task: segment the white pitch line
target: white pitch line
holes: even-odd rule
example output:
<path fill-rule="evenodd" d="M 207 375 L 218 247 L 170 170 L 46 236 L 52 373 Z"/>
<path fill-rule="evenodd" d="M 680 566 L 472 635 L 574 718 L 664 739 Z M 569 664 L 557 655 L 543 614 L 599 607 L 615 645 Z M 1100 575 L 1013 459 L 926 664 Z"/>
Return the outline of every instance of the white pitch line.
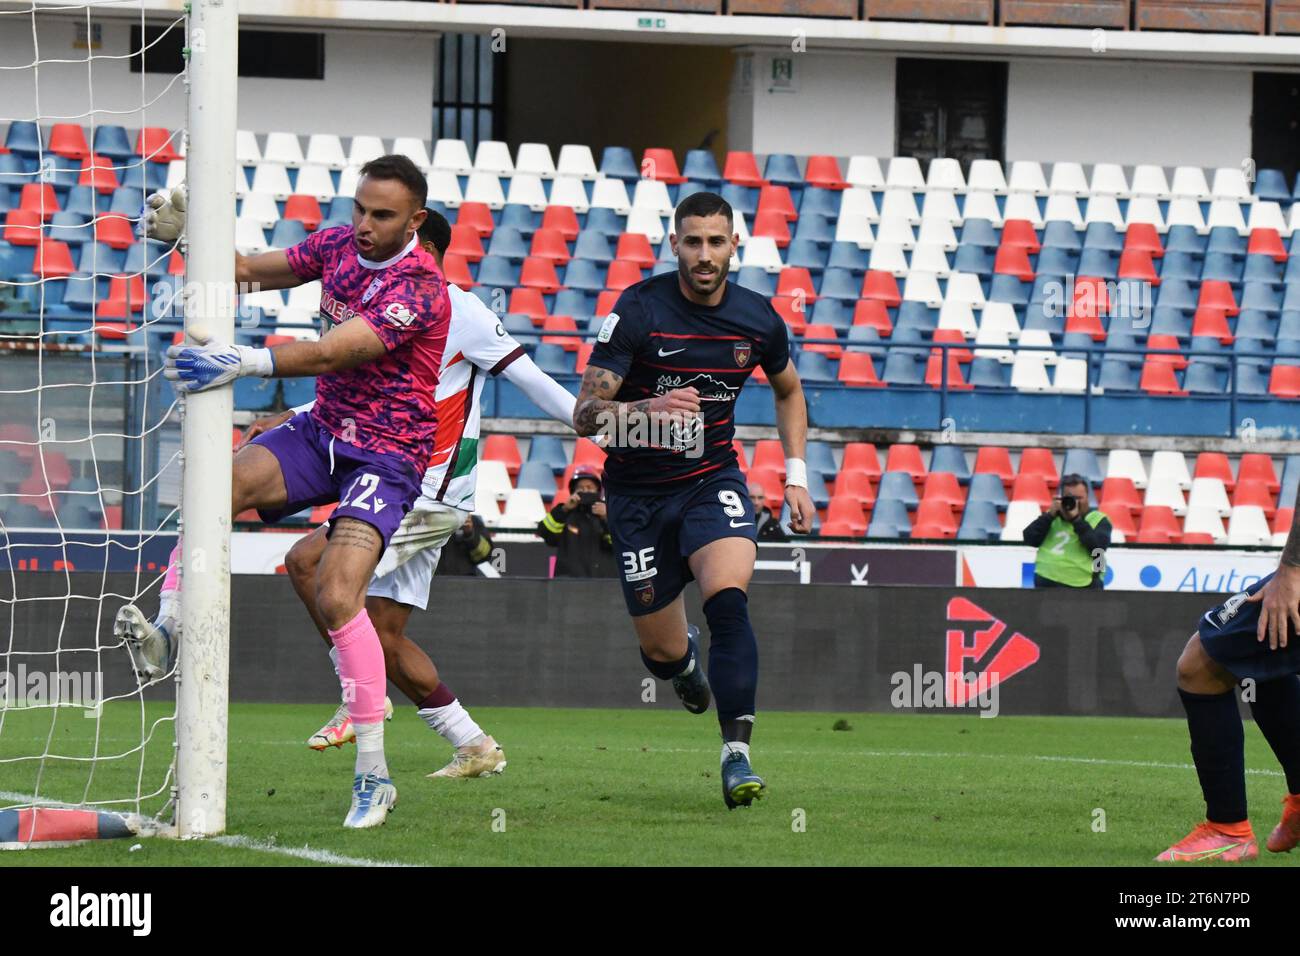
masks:
<path fill-rule="evenodd" d="M 413 865 L 394 861 L 384 861 L 340 855 L 329 851 L 315 849 L 305 846 L 300 848 L 283 846 L 239 835 L 226 835 L 213 838 L 204 842 L 216 843 L 225 846 L 277 854 L 324 864 L 366 867 L 408 867 Z"/>

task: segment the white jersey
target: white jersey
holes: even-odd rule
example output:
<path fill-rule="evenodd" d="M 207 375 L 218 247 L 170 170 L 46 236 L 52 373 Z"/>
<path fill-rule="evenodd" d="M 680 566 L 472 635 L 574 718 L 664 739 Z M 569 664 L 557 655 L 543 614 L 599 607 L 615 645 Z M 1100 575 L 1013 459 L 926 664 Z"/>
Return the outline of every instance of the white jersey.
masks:
<path fill-rule="evenodd" d="M 438 424 L 434 447 L 423 480 L 420 506 L 433 501 L 468 512 L 473 512 L 479 454 L 482 389 L 487 375 L 497 375 L 526 352 L 506 331 L 498 317 L 477 296 L 448 283 L 452 316 L 435 398 Z"/>

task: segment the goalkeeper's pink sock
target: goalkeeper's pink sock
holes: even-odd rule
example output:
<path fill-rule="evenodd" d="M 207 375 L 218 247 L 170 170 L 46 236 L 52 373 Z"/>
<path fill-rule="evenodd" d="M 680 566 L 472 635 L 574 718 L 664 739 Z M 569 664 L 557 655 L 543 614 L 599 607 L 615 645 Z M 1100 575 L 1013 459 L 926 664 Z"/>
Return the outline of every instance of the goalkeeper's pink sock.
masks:
<path fill-rule="evenodd" d="M 349 710 L 357 736 L 357 752 L 356 769 L 358 773 L 375 773 L 383 777 L 388 776 L 383 747 L 383 725 L 385 710 L 386 675 L 382 644 L 365 608 L 339 630 L 329 630 L 329 634 L 338 652 L 338 668 Z"/>
<path fill-rule="evenodd" d="M 157 623 L 179 620 L 180 571 L 182 556 L 182 536 L 178 535 L 176 544 L 169 557 L 167 569 L 160 590 L 160 603 Z"/>

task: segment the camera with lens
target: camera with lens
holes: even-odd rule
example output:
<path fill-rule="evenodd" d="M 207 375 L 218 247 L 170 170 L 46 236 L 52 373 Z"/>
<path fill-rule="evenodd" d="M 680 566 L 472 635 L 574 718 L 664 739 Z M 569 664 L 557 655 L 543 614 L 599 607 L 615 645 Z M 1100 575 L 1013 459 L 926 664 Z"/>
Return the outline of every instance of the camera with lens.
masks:
<path fill-rule="evenodd" d="M 600 499 L 599 493 L 595 492 L 578 492 L 579 506 L 589 509 Z"/>
<path fill-rule="evenodd" d="M 1063 495 L 1060 499 L 1061 504 L 1060 507 L 1062 515 L 1070 516 L 1074 515 L 1077 511 L 1079 507 L 1079 499 L 1073 496 Z"/>

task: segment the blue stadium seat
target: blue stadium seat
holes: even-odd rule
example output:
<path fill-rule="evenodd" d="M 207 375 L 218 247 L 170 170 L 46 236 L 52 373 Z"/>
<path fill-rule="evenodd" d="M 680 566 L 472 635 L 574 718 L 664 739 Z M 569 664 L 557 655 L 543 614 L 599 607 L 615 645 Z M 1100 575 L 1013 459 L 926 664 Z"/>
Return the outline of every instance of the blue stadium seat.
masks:
<path fill-rule="evenodd" d="M 117 160 L 129 159 L 134 155 L 134 151 L 123 127 L 118 125 L 102 125 L 95 128 L 93 140 L 93 153 Z"/>
<path fill-rule="evenodd" d="M 886 385 L 895 386 L 910 386 L 923 384 L 922 371 L 918 365 L 916 355 L 910 350 L 891 349 L 886 358 L 884 372 L 882 378 Z"/>
<path fill-rule="evenodd" d="M 1206 248 L 1206 237 L 1201 236 L 1193 225 L 1174 225 L 1169 228 L 1165 241 L 1166 258 L 1172 252 L 1190 253 L 1196 255 L 1204 255 Z"/>
<path fill-rule="evenodd" d="M 1281 339 L 1276 344 L 1276 355 L 1275 364 L 1291 366 L 1300 365 L 1300 340 L 1292 339 Z"/>
<path fill-rule="evenodd" d="M 691 195 L 700 192 L 716 192 L 715 186 L 692 180 L 680 184 L 679 186 L 668 186 L 674 205 L 679 204 Z"/>
<path fill-rule="evenodd" d="M 873 509 L 866 536 L 870 538 L 893 539 L 910 538 L 911 524 L 908 517 L 906 506 L 894 499 L 883 499 L 879 497 Z"/>
<path fill-rule="evenodd" d="M 1168 251 L 1160 264 L 1159 273 L 1162 282 L 1167 282 L 1173 280 L 1196 283 L 1200 281 L 1203 264 L 1203 255 L 1186 252 Z"/>
<path fill-rule="evenodd" d="M 0 243 L 0 277 L 11 279 L 17 276 L 31 273 L 34 266 L 35 247 L 27 246 L 6 246 Z"/>
<path fill-rule="evenodd" d="M 1235 283 L 1240 282 L 1245 263 L 1242 258 L 1229 253 L 1210 251 L 1205 256 L 1200 277 L 1202 281 L 1211 280 Z"/>
<path fill-rule="evenodd" d="M 713 154 L 710 150 L 702 149 L 693 149 L 686 153 L 681 173 L 689 180 L 697 181 L 709 187 L 715 187 L 722 181 L 722 177 Z"/>
<path fill-rule="evenodd" d="M 978 218 L 966 219 L 960 233 L 960 245 L 965 246 L 969 245 L 989 249 L 996 249 L 1000 244 L 1000 236 L 989 220 Z"/>
<path fill-rule="evenodd" d="M 1107 356 L 1141 363 L 1147 336 L 1146 330 L 1138 330 L 1118 329 L 1113 326 L 1103 344 L 1107 352 L 1115 354 Z"/>
<path fill-rule="evenodd" d="M 604 207 L 593 207 L 587 214 L 583 227 L 585 229 L 598 231 L 615 238 L 623 232 L 626 221 L 611 209 Z"/>
<path fill-rule="evenodd" d="M 732 206 L 734 211 L 743 213 L 748 220 L 752 218 L 757 209 L 759 189 L 755 187 L 748 187 L 732 183 L 724 183 L 721 188 L 720 195 Z"/>
<path fill-rule="evenodd" d="M 1300 339 L 1300 312 L 1294 311 L 1282 311 L 1277 329 L 1276 338 L 1295 338 Z M 1242 317 L 1248 315 L 1244 311 Z M 1255 315 L 1259 313 L 1249 313 Z"/>
<path fill-rule="evenodd" d="M 487 250 L 487 254 L 512 261 L 521 262 L 530 255 L 530 245 L 519 231 L 512 227 L 502 226 L 494 229 Z"/>
<path fill-rule="evenodd" d="M 996 359 L 984 357 L 975 357 L 970 365 L 968 376 L 968 383 L 977 388 L 1002 388 L 1009 387 L 1009 372 L 1004 371 L 1004 365 Z"/>
<path fill-rule="evenodd" d="M 94 239 L 94 230 L 86 225 L 90 221 L 80 214 L 71 212 L 58 212 L 53 215 L 47 235 L 49 239 L 63 242 L 71 246 L 81 245 Z"/>
<path fill-rule="evenodd" d="M 167 274 L 167 269 L 171 251 L 171 247 L 163 243 L 152 240 L 141 240 L 127 249 L 122 271 L 128 274 L 145 273 L 150 280 L 158 279 Z"/>
<path fill-rule="evenodd" d="M 815 472 L 824 480 L 830 480 L 837 474 L 838 470 L 831 446 L 824 441 L 812 440 L 807 442 L 806 447 L 805 460 L 810 473 Z"/>
<path fill-rule="evenodd" d="M 785 266 L 793 268 L 804 268 L 814 272 L 821 272 L 827 266 L 827 253 L 824 247 L 817 242 L 806 238 L 794 238 L 785 252 Z"/>
<path fill-rule="evenodd" d="M 23 156 L 38 156 L 43 150 L 40 133 L 36 123 L 23 121 L 11 121 L 4 145 L 10 152 Z"/>
<path fill-rule="evenodd" d="M 1052 303 L 1046 302 L 1032 303 L 1027 306 L 1022 327 L 1026 331 L 1047 331 L 1055 337 L 1063 336 L 1066 320 L 1063 314 L 1058 314 L 1052 308 Z"/>
<path fill-rule="evenodd" d="M 1176 279 L 1163 280 L 1157 294 L 1156 303 L 1157 307 L 1167 307 L 1193 311 L 1197 308 L 1198 290 L 1187 281 Z"/>
<path fill-rule="evenodd" d="M 1269 357 L 1276 351 L 1269 343 L 1258 339 L 1245 338 L 1238 336 L 1233 343 L 1233 355 L 1238 357 L 1237 366 L 1240 367 L 1244 365 L 1265 366 L 1269 365 Z"/>
<path fill-rule="evenodd" d="M 37 529 L 51 528 L 55 526 L 54 518 L 32 506 L 24 503 L 12 504 L 15 498 L 0 499 L 0 520 L 10 529 L 32 528 Z"/>
<path fill-rule="evenodd" d="M 1238 362 L 1236 389 L 1239 395 L 1256 396 L 1263 396 L 1268 394 L 1268 386 L 1269 374 L 1267 366 L 1263 366 Z"/>
<path fill-rule="evenodd" d="M 483 287 L 513 288 L 518 285 L 520 269 L 519 265 L 508 260 L 492 256 L 485 256 L 479 264 L 476 282 Z"/>
<path fill-rule="evenodd" d="M 1267 282 L 1276 284 L 1284 281 L 1284 265 L 1274 261 L 1271 256 L 1255 254 L 1245 256 L 1245 264 L 1241 279 L 1246 282 Z M 1300 276 L 1300 266 L 1296 266 L 1296 274 Z"/>
<path fill-rule="evenodd" d="M 837 190 L 815 187 L 809 187 L 804 192 L 798 209 L 800 221 L 805 217 L 814 215 L 824 217 L 832 222 L 838 219 L 838 214 L 841 202 L 841 193 Z"/>
<path fill-rule="evenodd" d="M 538 367 L 544 372 L 551 375 L 566 375 L 573 374 L 576 363 L 576 356 L 572 353 L 566 351 L 561 345 L 553 343 L 545 343 L 536 346 L 533 358 Z"/>
<path fill-rule="evenodd" d="M 804 187 L 804 177 L 800 171 L 796 158 L 790 154 L 770 154 L 766 160 L 764 168 L 763 177 L 768 183 L 790 187 L 791 189 Z"/>
<path fill-rule="evenodd" d="M 288 249 L 306 240 L 308 233 L 302 222 L 295 219 L 280 219 L 275 225 L 271 235 L 270 246 L 277 249 Z"/>
<path fill-rule="evenodd" d="M 1285 460 L 1281 481 L 1281 489 L 1278 500 L 1286 506 L 1295 501 L 1300 487 L 1300 455 L 1288 455 Z"/>
<path fill-rule="evenodd" d="M 354 206 L 354 196 L 337 196 L 326 205 L 322 205 L 322 212 L 326 220 L 342 220 L 350 222 Z"/>
<path fill-rule="evenodd" d="M 992 504 L 998 510 L 1006 510 L 1008 503 L 1008 497 L 1002 481 L 998 475 L 990 473 L 975 473 L 971 476 L 967 498 L 967 509 L 977 502 L 986 502 Z"/>
<path fill-rule="evenodd" d="M 908 510 L 915 510 L 919 503 L 919 497 L 911 474 L 901 471 L 890 471 L 881 475 L 877 491 L 877 508 L 884 500 L 895 500 L 905 505 Z"/>
<path fill-rule="evenodd" d="M 574 289 L 561 289 L 556 295 L 553 313 L 560 315 L 570 315 L 577 321 L 581 321 L 594 315 L 595 302 L 594 297 L 582 290 Z"/>
<path fill-rule="evenodd" d="M 1082 247 L 1085 254 L 1089 249 L 1102 250 L 1108 252 L 1119 253 L 1123 248 L 1124 240 L 1112 223 L 1108 222 L 1095 222 L 1088 224 L 1084 237 Z"/>
<path fill-rule="evenodd" d="M 1287 185 L 1284 173 L 1280 170 L 1274 169 L 1261 169 L 1257 171 L 1254 193 L 1258 201 L 1271 201 L 1285 204 L 1291 202 L 1291 195 Z"/>
<path fill-rule="evenodd" d="M 977 274 L 982 277 L 987 277 L 992 274 L 995 261 L 995 252 L 982 246 L 963 243 L 957 248 L 952 265 L 953 271 Z"/>
<path fill-rule="evenodd" d="M 870 254 L 867 250 L 858 248 L 855 243 L 847 242 L 833 242 L 830 248 L 830 255 L 826 264 L 827 268 L 847 269 L 856 276 L 861 276 L 868 270 Z"/>
<path fill-rule="evenodd" d="M 860 325 L 850 326 L 848 332 L 846 349 L 849 351 L 864 352 L 872 356 L 873 362 L 877 364 L 884 359 L 887 350 L 880 337 L 878 330 L 874 326 Z"/>
<path fill-rule="evenodd" d="M 895 331 L 910 328 L 914 328 L 931 334 L 938 326 L 938 310 L 932 310 L 923 302 L 905 300 L 899 306 L 895 323 Z"/>
<path fill-rule="evenodd" d="M 481 285 L 476 285 L 470 292 L 476 297 L 490 310 L 495 311 L 494 306 L 494 301 L 497 297 L 497 290 L 487 286 Z"/>
<path fill-rule="evenodd" d="M 1031 288 L 1031 284 L 1022 282 L 1015 276 L 1000 274 L 994 274 L 991 279 L 990 290 L 987 297 L 989 301 L 1006 303 L 1022 307 L 1028 305 Z"/>
<path fill-rule="evenodd" d="M 775 295 L 775 283 L 771 275 L 761 268 L 752 266 L 742 266 L 737 277 L 737 284 L 758 293 L 769 299 Z"/>
<path fill-rule="evenodd" d="M 563 284 L 567 288 L 577 289 L 597 293 L 604 289 L 606 268 L 597 262 L 583 259 L 572 259 L 564 270 Z"/>
<path fill-rule="evenodd" d="M 1081 254 L 1077 271 L 1078 275 L 1112 279 L 1117 279 L 1117 254 L 1102 248 L 1085 246 Z"/>
<path fill-rule="evenodd" d="M 796 365 L 797 371 L 801 381 L 808 383 L 830 383 L 836 380 L 835 370 L 827 356 L 818 352 L 810 352 L 805 349 L 799 353 Z"/>
<path fill-rule="evenodd" d="M 956 536 L 958 540 L 977 541 L 999 541 L 1002 528 L 998 515 L 998 509 L 992 502 L 980 501 L 967 504 Z"/>
<path fill-rule="evenodd" d="M 88 219 L 110 212 L 111 201 L 106 202 L 91 186 L 76 186 L 71 189 L 64 201 L 64 211 L 78 214 Z"/>
<path fill-rule="evenodd" d="M 547 462 L 530 458 L 521 465 L 516 482 L 516 488 L 536 490 L 548 504 L 556 492 L 555 469 Z"/>
<path fill-rule="evenodd" d="M 144 163 L 130 164 L 125 168 L 117 170 L 119 184 L 124 187 L 142 191 L 147 194 L 165 189 L 168 172 L 167 164 L 151 162 Z"/>
<path fill-rule="evenodd" d="M 509 334 L 521 343 L 530 344 L 538 340 L 537 328 L 529 316 L 519 313 L 508 313 L 502 317 L 502 325 Z"/>
<path fill-rule="evenodd" d="M 8 154 L 0 154 L 0 189 L 17 189 L 24 185 L 36 181 L 35 175 L 28 171 L 27 164 L 22 157 L 16 154 L 10 153 Z"/>
<path fill-rule="evenodd" d="M 910 355 L 915 359 L 922 359 L 927 357 L 930 350 L 924 346 L 930 339 L 930 333 L 913 325 L 905 325 L 900 328 L 896 325 L 890 337 L 890 352 Z M 921 347 L 908 347 L 913 343 Z"/>
<path fill-rule="evenodd" d="M 127 187 L 120 187 L 114 191 L 107 211 L 133 219 L 137 220 L 141 217 L 144 205 L 145 195 L 141 190 Z M 99 209 L 100 215 L 105 211 L 102 194 L 99 199 Z"/>
<path fill-rule="evenodd" d="M 830 325 L 837 329 L 847 329 L 852 326 L 853 310 L 843 300 L 821 297 L 813 305 L 808 322 L 818 324 L 825 324 Z"/>
<path fill-rule="evenodd" d="M 573 257 L 607 265 L 614 260 L 614 249 L 609 238 L 604 232 L 588 229 L 580 231 L 573 248 Z"/>
<path fill-rule="evenodd" d="M 1109 357 L 1105 357 L 1101 363 L 1097 386 L 1106 391 L 1134 391 L 1138 389 L 1140 376 L 1138 370 L 1127 362 Z"/>
<path fill-rule="evenodd" d="M 600 167 L 600 173 L 606 178 L 618 178 L 626 181 L 633 182 L 640 178 L 640 171 L 629 148 L 618 146 L 608 146 L 604 150 Z"/>
<path fill-rule="evenodd" d="M 1064 332 L 1061 344 L 1062 356 L 1084 360 L 1088 359 L 1088 350 L 1092 349 L 1096 344 L 1089 333 L 1081 332 Z"/>
<path fill-rule="evenodd" d="M 818 291 L 818 296 L 844 301 L 854 302 L 858 300 L 862 286 L 862 280 L 847 269 L 829 267 L 824 271 Z"/>
<path fill-rule="evenodd" d="M 531 463 L 538 462 L 550 468 L 553 475 L 560 475 L 566 468 L 569 462 L 569 457 L 565 452 L 560 437 L 552 435 L 535 435 L 530 440 L 527 462 Z"/>
<path fill-rule="evenodd" d="M 1206 250 L 1207 256 L 1214 253 L 1219 253 L 1241 257 L 1246 256 L 1247 246 L 1246 238 L 1237 233 L 1236 228 L 1229 226 L 1219 226 L 1211 229 L 1208 236 Z"/>
<path fill-rule="evenodd" d="M 1070 250 L 1062 248 L 1045 246 L 1039 255 L 1035 268 L 1037 276 L 1060 277 L 1080 272 L 1080 256 Z"/>
<path fill-rule="evenodd" d="M 234 408 L 247 411 L 265 411 L 273 407 L 276 399 L 278 381 L 270 378 L 244 377 L 235 380 L 233 384 L 233 400 Z M 314 379 L 284 379 L 286 403 L 290 405 L 301 404 L 311 400 L 314 395 Z M 300 384 L 309 380 L 312 384 L 310 393 Z"/>
<path fill-rule="evenodd" d="M 835 230 L 826 216 L 818 213 L 801 214 L 797 221 L 794 233 L 794 239 L 814 242 L 825 245 L 834 241 Z"/>
<path fill-rule="evenodd" d="M 1153 312 L 1150 334 L 1173 335 L 1183 338 L 1190 336 L 1192 327 L 1192 317 L 1182 310 L 1165 306 L 1158 306 Z"/>
<path fill-rule="evenodd" d="M 1061 471 L 1061 475 L 1072 474 L 1078 474 L 1083 476 L 1094 489 L 1102 485 L 1105 474 L 1099 463 L 1095 452 L 1091 449 L 1071 448 L 1066 451 Z"/>
<path fill-rule="evenodd" d="M 955 475 L 961 484 L 968 484 L 970 480 L 970 471 L 964 448 L 956 445 L 946 444 L 938 444 L 933 447 L 928 471 L 931 473 L 944 472 Z"/>
<path fill-rule="evenodd" d="M 810 468 L 807 473 L 808 491 L 816 508 L 824 509 L 829 506 L 830 493 L 821 474 Z M 814 517 L 814 533 L 821 523 Z"/>
<path fill-rule="evenodd" d="M 504 205 L 500 213 L 500 220 L 496 227 L 508 227 L 518 230 L 521 235 L 529 237 L 539 228 L 543 214 L 534 212 L 526 205 L 516 203 Z"/>
<path fill-rule="evenodd" d="M 1079 252 L 1083 246 L 1080 235 L 1071 222 L 1058 220 L 1053 220 L 1045 223 L 1041 243 L 1044 250 L 1049 248 L 1066 250 L 1072 252 Z"/>
<path fill-rule="evenodd" d="M 1289 283 L 1283 286 L 1285 293 L 1280 307 L 1282 311 L 1300 311 L 1300 283 Z"/>
<path fill-rule="evenodd" d="M 89 313 L 107 293 L 109 281 L 106 277 L 76 276 L 70 278 L 63 296 L 63 305 L 69 309 Z"/>
<path fill-rule="evenodd" d="M 1216 336 L 1192 336 L 1190 347 L 1190 357 L 1207 365 L 1220 368 L 1227 368 L 1230 364 L 1231 348 L 1220 341 Z"/>
<path fill-rule="evenodd" d="M 657 261 L 651 267 L 651 276 L 656 276 L 661 274 L 672 273 L 678 270 L 676 263 L 670 262 Z"/>
<path fill-rule="evenodd" d="M 1240 307 L 1244 310 L 1259 311 L 1274 314 L 1281 310 L 1283 303 L 1283 286 L 1265 282 L 1248 282 L 1243 285 L 1240 303 Z"/>

